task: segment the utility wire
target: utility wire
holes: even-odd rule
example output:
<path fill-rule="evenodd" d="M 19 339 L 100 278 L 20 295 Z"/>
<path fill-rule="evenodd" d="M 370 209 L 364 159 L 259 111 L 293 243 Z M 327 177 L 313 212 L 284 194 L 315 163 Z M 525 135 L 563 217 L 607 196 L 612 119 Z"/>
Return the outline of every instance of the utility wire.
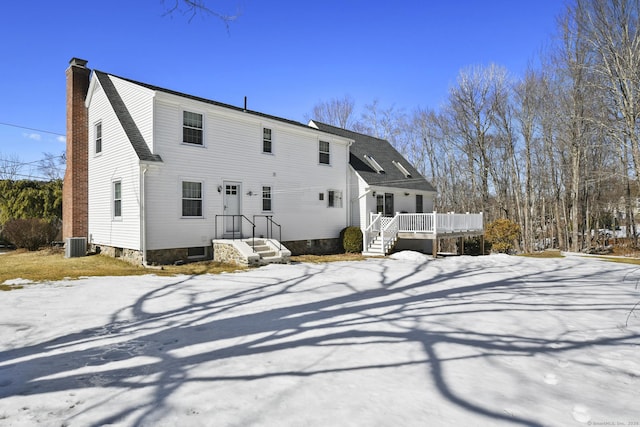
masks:
<path fill-rule="evenodd" d="M 2 122 L 0 122 L 0 125 L 2 125 L 16 128 L 28 130 L 45 133 L 54 135 L 59 136 L 65 136 L 65 134 L 63 134 L 56 132 L 45 130 L 34 128 L 19 125 L 10 123 Z"/>

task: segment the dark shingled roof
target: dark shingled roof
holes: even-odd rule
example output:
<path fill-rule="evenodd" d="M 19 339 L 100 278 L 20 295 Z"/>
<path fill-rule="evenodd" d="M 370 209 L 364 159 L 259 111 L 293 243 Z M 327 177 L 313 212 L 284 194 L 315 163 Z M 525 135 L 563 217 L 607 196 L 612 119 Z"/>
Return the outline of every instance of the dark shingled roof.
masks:
<path fill-rule="evenodd" d="M 358 174 L 367 184 L 382 186 L 425 191 L 435 191 L 434 187 L 391 145 L 388 141 L 333 126 L 319 122 L 313 121 L 319 130 L 355 140 L 350 149 L 350 164 Z M 384 173 L 378 173 L 370 164 L 365 157 L 365 155 L 372 157 L 383 168 Z M 410 173 L 409 178 L 395 165 L 394 161 L 400 164 Z"/>
<path fill-rule="evenodd" d="M 100 83 L 116 115 L 139 159 L 143 161 L 156 161 L 161 162 L 162 160 L 160 156 L 156 154 L 152 154 L 140 131 L 108 74 L 94 70 L 95 75 Z"/>
<path fill-rule="evenodd" d="M 160 87 L 137 81 L 112 74 L 109 75 L 117 78 L 137 85 L 154 91 L 157 91 L 197 101 L 248 114 L 256 116 L 270 119 L 292 125 L 303 127 L 309 129 L 310 127 L 306 124 L 292 120 L 270 115 L 255 111 L 231 105 L 200 97 Z"/>

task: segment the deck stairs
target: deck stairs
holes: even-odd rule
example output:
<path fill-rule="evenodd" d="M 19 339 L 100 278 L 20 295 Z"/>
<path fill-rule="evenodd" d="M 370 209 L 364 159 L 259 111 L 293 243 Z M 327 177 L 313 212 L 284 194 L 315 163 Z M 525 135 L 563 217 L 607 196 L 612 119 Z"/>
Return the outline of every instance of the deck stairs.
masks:
<path fill-rule="evenodd" d="M 368 247 L 363 251 L 363 255 L 368 256 L 377 256 L 386 255 L 390 253 L 394 248 L 397 241 L 397 236 L 390 241 L 387 245 L 387 249 L 383 249 L 383 239 L 381 234 L 378 234 L 368 245 Z"/>

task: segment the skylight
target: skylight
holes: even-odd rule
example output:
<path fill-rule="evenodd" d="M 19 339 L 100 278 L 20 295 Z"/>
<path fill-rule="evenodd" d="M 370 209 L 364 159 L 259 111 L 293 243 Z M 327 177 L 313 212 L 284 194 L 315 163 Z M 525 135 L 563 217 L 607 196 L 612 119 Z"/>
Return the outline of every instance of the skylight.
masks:
<path fill-rule="evenodd" d="M 392 162 L 405 177 L 406 178 L 410 178 L 411 176 L 410 172 L 401 164 L 398 162 L 394 160 Z"/>
<path fill-rule="evenodd" d="M 364 157 L 365 159 L 374 170 L 378 173 L 385 173 L 384 169 L 380 166 L 380 165 L 372 156 L 368 155 L 365 154 Z"/>

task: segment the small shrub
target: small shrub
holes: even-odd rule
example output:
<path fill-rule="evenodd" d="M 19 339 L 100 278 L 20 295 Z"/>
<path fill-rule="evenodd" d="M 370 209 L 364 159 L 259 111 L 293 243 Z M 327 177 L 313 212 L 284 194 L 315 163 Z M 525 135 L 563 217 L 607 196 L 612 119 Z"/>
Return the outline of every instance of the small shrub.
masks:
<path fill-rule="evenodd" d="M 361 229 L 358 227 L 351 226 L 346 228 L 342 230 L 341 235 L 341 239 L 344 251 L 348 253 L 357 253 L 362 252 L 363 248 L 363 237 Z"/>
<path fill-rule="evenodd" d="M 482 251 L 482 236 L 476 236 L 474 237 L 468 238 L 464 240 L 464 254 L 467 255 L 477 256 L 478 255 L 485 255 L 491 252 L 491 242 L 485 240 L 484 245 L 484 254 Z"/>
<path fill-rule="evenodd" d="M 488 225 L 486 231 L 486 237 L 492 244 L 492 249 L 500 253 L 507 253 L 514 249 L 514 242 L 520 237 L 520 229 L 519 225 L 510 220 L 502 218 L 503 219 L 498 219 Z"/>
<path fill-rule="evenodd" d="M 32 218 L 30 219 L 15 219 L 7 221 L 3 228 L 3 236 L 17 247 L 27 249 L 30 251 L 38 250 L 40 247 L 48 244 L 54 240 L 58 231 L 57 225 L 53 222 L 46 221 L 41 219 Z"/>

